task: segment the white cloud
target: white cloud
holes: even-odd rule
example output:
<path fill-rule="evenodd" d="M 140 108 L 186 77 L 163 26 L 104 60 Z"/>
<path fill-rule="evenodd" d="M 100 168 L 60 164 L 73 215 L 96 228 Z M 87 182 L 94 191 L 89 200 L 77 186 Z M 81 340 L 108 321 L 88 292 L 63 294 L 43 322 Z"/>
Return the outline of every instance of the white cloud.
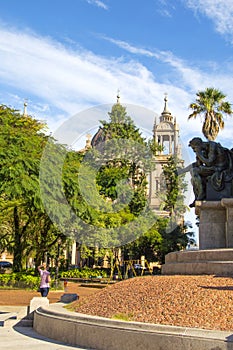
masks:
<path fill-rule="evenodd" d="M 104 10 L 108 10 L 108 6 L 102 1 L 98 0 L 86 0 L 89 4 L 97 6 L 104 9 Z"/>
<path fill-rule="evenodd" d="M 209 18 L 213 21 L 217 31 L 222 34 L 230 35 L 232 43 L 233 41 L 233 23 L 232 19 L 233 15 L 233 4 L 232 0 L 184 0 L 184 4 L 195 11 L 203 14 Z"/>
<path fill-rule="evenodd" d="M 164 93 L 168 93 L 169 108 L 176 117 L 181 129 L 181 134 L 184 144 L 192 136 L 201 132 L 201 123 L 186 121 L 189 113 L 188 106 L 195 98 L 197 90 L 213 85 L 219 88 L 233 100 L 233 94 L 231 90 L 232 80 L 227 71 L 223 74 L 217 73 L 208 74 L 187 64 L 184 60 L 176 57 L 170 52 L 138 48 L 125 42 L 112 39 L 107 39 L 134 55 L 135 59 L 113 58 L 101 57 L 81 48 L 75 51 L 67 48 L 59 43 L 48 38 L 40 37 L 32 33 L 27 33 L 0 27 L 0 80 L 2 85 L 10 88 L 14 93 L 22 96 L 20 100 L 4 92 L 1 97 L 4 103 L 15 101 L 17 105 L 23 106 L 23 98 L 29 98 L 28 109 L 29 113 L 40 119 L 46 119 L 50 128 L 54 130 L 58 126 L 69 116 L 93 106 L 108 103 L 113 104 L 116 100 L 117 89 L 119 88 L 122 103 L 139 105 L 151 109 L 158 114 L 162 113 Z M 164 76 L 157 76 L 157 72 L 153 72 L 140 62 L 140 56 L 145 56 L 163 63 L 169 73 Z M 141 116 L 135 122 L 151 132 L 154 120 Z M 101 119 L 107 118 L 106 114 Z"/>
<path fill-rule="evenodd" d="M 85 50 L 73 51 L 69 50 L 58 43 L 47 38 L 43 38 L 31 33 L 26 33 L 0 28 L 0 58 L 1 62 L 0 73 L 1 82 L 18 89 L 24 90 L 24 96 L 30 94 L 34 95 L 43 100 L 45 104 L 49 104 L 68 114 L 72 114 L 82 109 L 98 104 L 114 101 L 117 89 L 120 88 L 122 96 L 122 101 L 129 103 L 136 103 L 153 108 L 157 108 L 161 109 L 161 101 L 164 92 L 170 89 L 162 84 L 156 83 L 152 73 L 144 66 L 140 63 L 134 60 L 125 61 L 121 58 L 103 58 Z"/>
<path fill-rule="evenodd" d="M 185 142 L 191 133 L 201 137 L 202 121 L 200 120 L 191 120 L 187 122 L 187 117 L 190 112 L 188 109 L 189 104 L 195 100 L 195 95 L 197 91 L 202 90 L 209 86 L 217 88 L 223 91 L 227 95 L 227 99 L 229 102 L 233 101 L 232 80 L 232 65 L 229 61 L 224 67 L 224 73 L 216 63 L 211 62 L 209 67 L 215 67 L 208 72 L 196 66 L 194 67 L 183 60 L 175 56 L 170 51 L 149 50 L 134 46 L 126 42 L 105 37 L 103 37 L 107 40 L 127 51 L 135 55 L 143 55 L 167 64 L 167 67 L 172 67 L 175 71 L 175 78 L 172 73 L 170 79 L 164 87 L 169 96 L 169 104 L 173 113 L 178 116 L 179 123 L 180 121 L 183 140 Z M 220 132 L 218 137 L 221 142 L 227 146 L 232 147 L 232 127 L 231 116 L 225 120 L 225 126 L 224 130 Z M 161 83 L 160 88 L 163 87 Z"/>
<path fill-rule="evenodd" d="M 175 6 L 171 4 L 171 1 L 163 0 L 158 0 L 158 5 L 157 3 L 158 7 L 157 12 L 164 17 L 172 18 L 170 17 L 172 17 L 172 13 L 175 9 Z"/>
<path fill-rule="evenodd" d="M 182 87 L 183 86 L 185 91 L 191 91 L 195 92 L 209 86 L 213 85 L 217 87 L 223 85 L 227 87 L 227 90 L 230 90 L 231 80 L 229 77 L 229 70 L 232 74 L 231 64 L 228 62 L 229 69 L 227 74 L 227 68 L 224 64 L 225 70 L 225 75 L 221 73 L 220 67 L 216 63 L 210 62 L 209 67 L 214 67 L 209 74 L 201 69 L 189 62 L 188 64 L 185 60 L 175 56 L 172 52 L 168 51 L 154 50 L 150 50 L 135 46 L 123 41 L 110 38 L 103 36 L 103 39 L 107 40 L 115 45 L 135 55 L 149 57 L 163 63 L 167 65 L 168 73 L 170 68 L 174 69 L 175 73 L 175 79 L 173 74 L 171 74 L 171 84 L 174 78 L 174 85 Z"/>

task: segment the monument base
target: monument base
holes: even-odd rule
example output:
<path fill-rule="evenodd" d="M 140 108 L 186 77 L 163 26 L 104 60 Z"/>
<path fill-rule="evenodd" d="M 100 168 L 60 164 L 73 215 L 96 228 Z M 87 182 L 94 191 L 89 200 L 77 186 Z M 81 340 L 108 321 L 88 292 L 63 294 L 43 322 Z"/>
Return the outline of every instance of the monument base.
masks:
<path fill-rule="evenodd" d="M 175 275 L 179 274 L 186 275 L 201 275 L 205 274 L 208 275 L 229 276 L 233 277 L 233 249 L 211 249 L 209 250 L 198 250 L 194 251 L 190 250 L 185 251 L 173 252 L 166 255 L 165 259 L 165 263 L 162 267 L 162 275 Z"/>
<path fill-rule="evenodd" d="M 162 266 L 162 274 L 185 274 L 190 275 L 211 274 L 227 276 L 233 276 L 233 198 L 222 198 L 221 201 L 195 201 L 195 211 L 199 218 L 199 250 L 193 251 L 189 251 L 173 252 L 166 255 L 165 260 L 165 265 Z"/>
<path fill-rule="evenodd" d="M 233 248 L 233 227 L 232 223 L 233 217 L 233 198 L 222 198 L 221 201 L 196 201 L 195 206 L 195 212 L 199 217 L 199 249 L 204 249 Z"/>

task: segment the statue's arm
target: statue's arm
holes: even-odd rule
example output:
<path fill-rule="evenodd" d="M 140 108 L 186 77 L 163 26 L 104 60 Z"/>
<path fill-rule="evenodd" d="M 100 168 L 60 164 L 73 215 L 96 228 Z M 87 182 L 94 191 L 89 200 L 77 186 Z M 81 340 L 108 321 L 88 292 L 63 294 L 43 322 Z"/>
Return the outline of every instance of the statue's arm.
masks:
<path fill-rule="evenodd" d="M 179 175 L 183 174 L 187 172 L 190 172 L 192 168 L 196 165 L 196 163 L 192 163 L 190 164 L 184 168 L 178 168 L 177 171 L 177 175 Z"/>

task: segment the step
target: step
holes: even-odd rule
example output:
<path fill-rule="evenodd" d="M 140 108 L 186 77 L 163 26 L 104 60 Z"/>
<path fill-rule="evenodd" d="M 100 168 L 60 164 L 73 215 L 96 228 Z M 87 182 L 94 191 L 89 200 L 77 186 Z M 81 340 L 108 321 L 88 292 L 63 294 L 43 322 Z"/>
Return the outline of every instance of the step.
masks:
<path fill-rule="evenodd" d="M 24 318 L 20 320 L 17 324 L 17 326 L 22 327 L 33 327 L 33 319 L 30 319 Z"/>
<path fill-rule="evenodd" d="M 197 262 L 218 261 L 233 261 L 233 250 L 232 248 L 230 249 L 223 249 L 201 250 L 188 250 L 182 251 L 172 252 L 166 255 L 165 259 L 165 263 L 178 263 L 187 262 L 185 263 L 192 262 Z"/>
<path fill-rule="evenodd" d="M 17 320 L 17 313 L 7 312 L 4 312 L 0 313 L 0 325 L 1 327 L 5 326 L 8 321 L 13 321 Z"/>
<path fill-rule="evenodd" d="M 173 275 L 177 274 L 186 275 L 205 275 L 203 274 L 209 275 L 228 276 L 232 276 L 233 274 L 233 261 L 202 261 L 198 262 L 196 261 L 190 262 L 185 261 L 181 262 L 165 263 L 162 267 L 162 274 L 165 275 Z"/>

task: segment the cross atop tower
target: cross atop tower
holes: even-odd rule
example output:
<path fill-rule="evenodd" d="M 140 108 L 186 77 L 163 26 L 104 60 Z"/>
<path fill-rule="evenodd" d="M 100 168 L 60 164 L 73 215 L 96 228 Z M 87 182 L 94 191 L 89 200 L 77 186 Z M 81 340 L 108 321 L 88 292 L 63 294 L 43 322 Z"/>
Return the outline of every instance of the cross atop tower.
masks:
<path fill-rule="evenodd" d="M 27 99 L 25 99 L 24 103 L 24 107 L 23 116 L 27 116 L 27 108 L 28 102 L 27 104 Z"/>
<path fill-rule="evenodd" d="M 120 91 L 118 88 L 117 93 L 117 104 L 121 103 L 120 102 Z"/>

